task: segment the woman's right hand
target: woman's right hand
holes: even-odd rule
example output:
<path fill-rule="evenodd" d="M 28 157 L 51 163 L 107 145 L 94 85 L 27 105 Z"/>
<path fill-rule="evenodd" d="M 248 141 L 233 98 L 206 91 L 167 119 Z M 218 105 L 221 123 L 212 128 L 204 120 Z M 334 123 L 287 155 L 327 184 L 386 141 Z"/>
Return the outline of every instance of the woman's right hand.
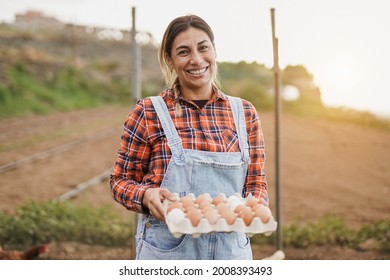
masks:
<path fill-rule="evenodd" d="M 143 205 L 149 209 L 150 214 L 154 216 L 156 218 L 162 221 L 165 221 L 164 211 L 162 202 L 166 199 L 170 200 L 171 201 L 175 201 L 178 199 L 177 198 L 173 193 L 168 190 L 164 188 L 150 188 L 145 191 L 142 203 L 143 203 Z"/>

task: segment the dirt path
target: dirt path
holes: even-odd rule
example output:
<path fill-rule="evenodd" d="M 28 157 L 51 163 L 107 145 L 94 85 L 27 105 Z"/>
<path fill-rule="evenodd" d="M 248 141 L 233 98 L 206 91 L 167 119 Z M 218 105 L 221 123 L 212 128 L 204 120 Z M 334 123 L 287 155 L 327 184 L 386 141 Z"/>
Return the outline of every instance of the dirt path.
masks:
<path fill-rule="evenodd" d="M 11 211 L 29 200 L 44 201 L 52 199 L 68 191 L 78 184 L 87 180 L 113 166 L 115 159 L 123 123 L 129 109 L 109 107 L 80 112 L 54 114 L 47 117 L 37 116 L 23 119 L 1 120 L 0 125 L 0 132 L 7 131 L 7 133 L 2 135 L 0 145 L 8 150 L 0 153 L 0 163 L 4 164 L 13 161 L 68 143 L 80 140 L 73 148 L 50 156 L 49 157 L 7 172 L 1 173 L 0 186 L 0 210 Z"/>
<path fill-rule="evenodd" d="M 332 213 L 344 218 L 351 226 L 359 226 L 389 217 L 390 205 L 390 133 L 356 125 L 315 119 L 309 119 L 291 115 L 283 117 L 282 163 L 282 200 L 284 220 L 288 223 L 299 217 L 303 219 L 315 220 L 327 213 Z M 273 198 L 274 184 L 274 139 L 270 116 L 266 114 L 263 118 L 264 131 L 266 138 L 268 159 L 267 172 L 271 188 L 270 193 Z"/>
<path fill-rule="evenodd" d="M 387 218 L 390 210 L 390 132 L 361 127 L 356 125 L 285 115 L 283 119 L 282 161 L 282 185 L 283 223 L 315 221 L 327 214 L 332 213 L 344 218 L 350 226 L 357 227 Z M 4 120 L 0 120 L 0 165 L 64 144 L 81 139 L 85 140 L 68 150 L 13 170 L 0 174 L 0 210 L 12 212 L 28 200 L 43 201 L 52 199 L 66 192 L 79 183 L 83 182 L 113 166 L 120 139 L 123 123 L 130 108 L 107 107 L 92 110 Z M 274 120 L 272 112 L 260 113 L 265 136 L 267 157 L 266 168 L 270 190 L 271 208 L 275 213 L 274 164 Z M 96 205 L 108 204 L 124 215 L 129 215 L 126 210 L 111 200 L 108 182 L 104 182 L 76 198 L 74 202 L 81 203 L 90 202 Z M 316 253 L 310 258 L 327 258 L 336 253 L 329 251 L 325 253 Z M 308 258 L 310 253 L 306 252 L 291 258 Z M 376 258 L 374 255 L 365 258 Z"/>

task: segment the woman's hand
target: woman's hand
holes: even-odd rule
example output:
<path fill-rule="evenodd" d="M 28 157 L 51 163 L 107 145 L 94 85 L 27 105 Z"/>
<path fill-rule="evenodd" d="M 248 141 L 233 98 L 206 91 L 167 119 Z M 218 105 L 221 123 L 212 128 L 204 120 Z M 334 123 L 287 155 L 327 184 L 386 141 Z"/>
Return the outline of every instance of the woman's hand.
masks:
<path fill-rule="evenodd" d="M 145 191 L 142 203 L 145 206 L 149 209 L 150 214 L 154 216 L 156 218 L 162 221 L 165 221 L 165 219 L 163 207 L 162 202 L 166 199 L 170 200 L 171 201 L 176 201 L 177 197 L 172 193 L 168 190 L 164 188 L 150 188 Z"/>

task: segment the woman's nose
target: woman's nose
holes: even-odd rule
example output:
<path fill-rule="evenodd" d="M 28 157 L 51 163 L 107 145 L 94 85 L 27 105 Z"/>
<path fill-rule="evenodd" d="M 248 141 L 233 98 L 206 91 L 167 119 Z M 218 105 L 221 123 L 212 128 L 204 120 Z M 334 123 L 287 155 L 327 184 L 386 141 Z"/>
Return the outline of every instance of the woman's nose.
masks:
<path fill-rule="evenodd" d="M 199 63 L 203 62 L 203 55 L 202 57 L 201 53 L 197 52 L 193 52 L 191 57 L 190 59 L 190 63 L 193 64 L 201 64 Z"/>

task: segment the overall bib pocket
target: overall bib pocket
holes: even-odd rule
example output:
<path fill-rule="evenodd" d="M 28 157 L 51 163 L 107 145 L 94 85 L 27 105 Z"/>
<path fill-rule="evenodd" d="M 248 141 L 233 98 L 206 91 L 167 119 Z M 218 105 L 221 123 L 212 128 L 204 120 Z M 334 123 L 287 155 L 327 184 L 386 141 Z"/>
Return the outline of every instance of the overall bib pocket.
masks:
<path fill-rule="evenodd" d="M 194 161 L 192 172 L 191 192 L 192 192 L 197 196 L 207 190 L 212 197 L 216 196 L 221 193 L 224 193 L 228 196 L 232 195 L 238 191 L 236 190 L 241 190 L 244 184 L 244 180 L 243 171 L 245 167 L 243 162 L 234 164 L 230 164 L 214 162 L 208 162 Z"/>

